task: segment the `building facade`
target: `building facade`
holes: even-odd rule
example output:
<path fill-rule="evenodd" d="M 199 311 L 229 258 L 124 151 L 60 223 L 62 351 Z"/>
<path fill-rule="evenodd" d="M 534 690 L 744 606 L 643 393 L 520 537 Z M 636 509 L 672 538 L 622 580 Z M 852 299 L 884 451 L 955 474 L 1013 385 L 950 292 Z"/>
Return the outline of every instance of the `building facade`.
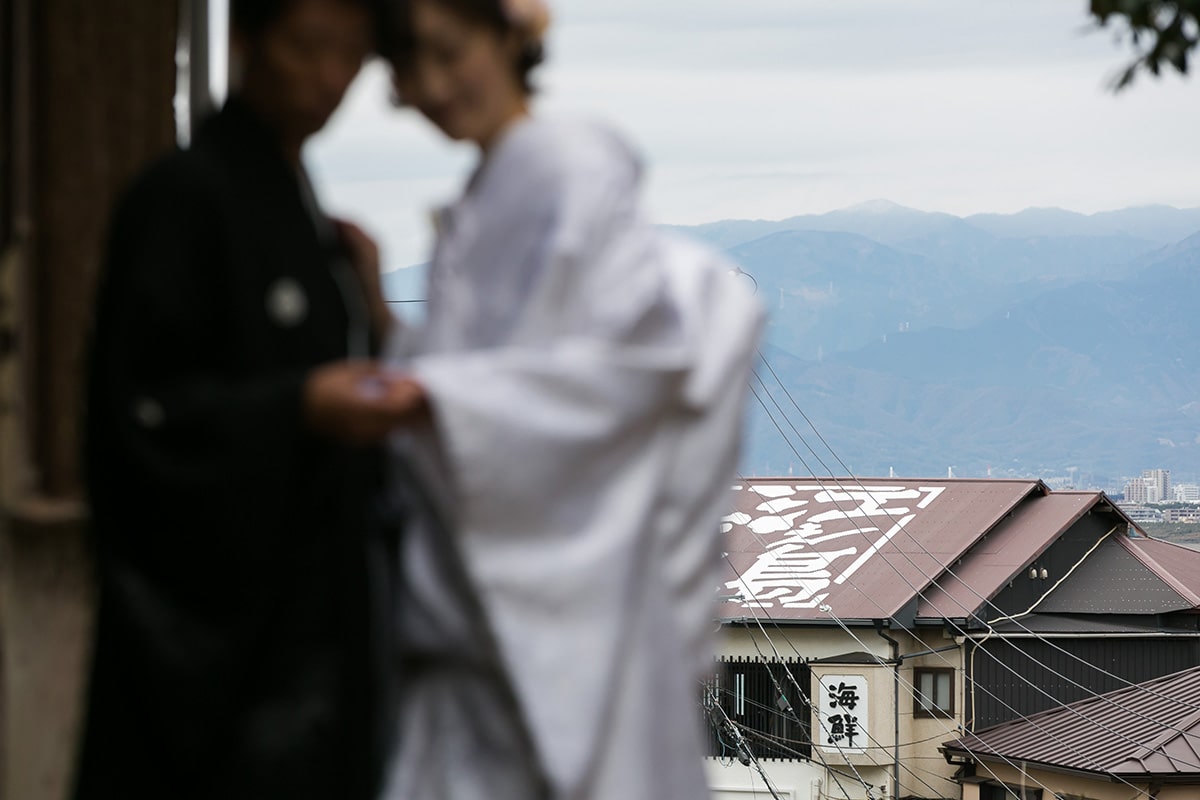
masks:
<path fill-rule="evenodd" d="M 725 520 L 728 571 L 722 586 L 723 655 L 707 688 L 711 742 L 709 774 L 715 797 L 727 799 L 767 795 L 800 800 L 900 797 L 943 798 L 964 796 L 972 790 L 938 749 L 941 743 L 970 731 L 1026 717 L 1135 682 L 1157 678 L 1200 662 L 1199 597 L 1186 587 L 1200 585 L 1200 553 L 1139 536 L 1127 517 L 1100 492 L 1052 492 L 1041 482 L 757 479 L 738 484 L 733 512 Z"/>

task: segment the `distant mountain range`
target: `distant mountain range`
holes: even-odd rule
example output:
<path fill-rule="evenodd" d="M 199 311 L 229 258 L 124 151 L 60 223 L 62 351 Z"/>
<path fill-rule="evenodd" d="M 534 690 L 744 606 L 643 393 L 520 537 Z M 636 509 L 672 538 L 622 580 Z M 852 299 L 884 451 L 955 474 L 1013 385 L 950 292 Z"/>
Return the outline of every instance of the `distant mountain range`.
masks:
<path fill-rule="evenodd" d="M 1057 209 L 1030 209 L 1017 214 L 953 217 L 877 201 L 848 209 L 779 221 L 724 221 L 680 230 L 724 248 L 755 281 L 771 313 L 765 354 L 772 370 L 760 367 L 759 398 L 752 409 L 751 444 L 743 466 L 750 474 L 801 474 L 850 470 L 859 475 L 959 475 L 1076 475 L 1079 484 L 1108 486 L 1145 468 L 1166 467 L 1183 476 L 1200 476 L 1200 212 L 1155 205 L 1087 216 Z"/>
<path fill-rule="evenodd" d="M 1088 215 L 1052 208 L 959 217 L 874 201 L 850 208 L 777 221 L 729 220 L 676 229 L 725 250 L 755 281 L 770 316 L 764 352 L 769 364 L 759 366 L 743 471 L 755 475 L 831 473 L 944 477 L 949 469 L 959 476 L 1075 476 L 1079 485 L 1109 486 L 1146 468 L 1164 467 L 1187 479 L 1200 479 L 1200 208 L 1140 207 Z M 421 268 L 390 273 L 386 291 L 396 299 L 420 297 Z"/>

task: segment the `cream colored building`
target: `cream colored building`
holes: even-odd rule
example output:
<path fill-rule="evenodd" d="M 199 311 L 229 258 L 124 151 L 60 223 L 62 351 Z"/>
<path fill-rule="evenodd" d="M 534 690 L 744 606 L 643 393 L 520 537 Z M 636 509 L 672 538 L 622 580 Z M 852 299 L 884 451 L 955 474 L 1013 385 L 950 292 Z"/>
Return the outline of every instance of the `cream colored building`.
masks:
<path fill-rule="evenodd" d="M 1200 554 L 1176 552 L 1166 543 L 1137 539 L 1127 517 L 1100 492 L 1051 491 L 1039 481 L 803 479 L 752 479 L 736 486 L 734 510 L 725 520 L 727 574 L 722 582 L 720 658 L 707 691 L 711 748 L 708 770 L 713 799 L 778 798 L 793 800 L 879 800 L 899 798 L 993 798 L 984 790 L 1011 785 L 1012 774 L 965 776 L 963 760 L 951 764 L 940 747 L 983 725 L 1027 717 L 1106 689 L 1093 689 L 1156 663 L 1194 665 L 1200 642 L 1196 626 L 1169 622 L 1200 610 L 1200 596 L 1181 588 L 1185 582 L 1166 574 L 1162 564 L 1200 572 Z M 1056 685 L 1038 672 L 1085 674 L 1089 683 Z M 1124 604 L 1145 604 L 1147 617 L 1131 621 Z M 1125 660 L 1114 667 L 1105 646 Z M 1111 795 L 1082 793 L 1078 797 L 1099 800 Z M 1080 611 L 1099 610 L 1080 624 Z"/>

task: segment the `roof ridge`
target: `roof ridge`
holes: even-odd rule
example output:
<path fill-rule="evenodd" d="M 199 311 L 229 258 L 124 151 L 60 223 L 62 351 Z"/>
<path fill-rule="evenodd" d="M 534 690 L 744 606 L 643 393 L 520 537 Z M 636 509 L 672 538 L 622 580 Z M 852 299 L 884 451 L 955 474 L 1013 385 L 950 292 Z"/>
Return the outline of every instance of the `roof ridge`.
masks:
<path fill-rule="evenodd" d="M 1160 751 L 1169 743 L 1181 737 L 1188 736 L 1200 739 L 1200 734 L 1193 733 L 1192 729 L 1200 726 L 1200 710 L 1196 710 L 1189 715 L 1174 723 L 1169 724 L 1166 730 L 1156 738 L 1137 749 L 1131 757 L 1140 761 L 1156 752 Z"/>

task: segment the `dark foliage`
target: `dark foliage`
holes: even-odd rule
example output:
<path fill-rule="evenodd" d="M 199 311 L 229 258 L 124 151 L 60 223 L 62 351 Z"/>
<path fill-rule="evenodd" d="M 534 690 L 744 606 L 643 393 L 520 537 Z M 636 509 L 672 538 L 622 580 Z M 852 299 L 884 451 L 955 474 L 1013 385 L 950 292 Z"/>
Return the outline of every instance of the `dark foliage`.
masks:
<path fill-rule="evenodd" d="M 1114 88 L 1119 90 L 1131 84 L 1139 71 L 1144 69 L 1157 77 L 1165 67 L 1172 67 L 1183 75 L 1188 73 L 1190 56 L 1200 40 L 1200 0 L 1090 0 L 1090 13 L 1101 26 L 1106 26 L 1114 19 L 1124 25 L 1138 56 L 1121 73 L 1114 82 Z"/>

